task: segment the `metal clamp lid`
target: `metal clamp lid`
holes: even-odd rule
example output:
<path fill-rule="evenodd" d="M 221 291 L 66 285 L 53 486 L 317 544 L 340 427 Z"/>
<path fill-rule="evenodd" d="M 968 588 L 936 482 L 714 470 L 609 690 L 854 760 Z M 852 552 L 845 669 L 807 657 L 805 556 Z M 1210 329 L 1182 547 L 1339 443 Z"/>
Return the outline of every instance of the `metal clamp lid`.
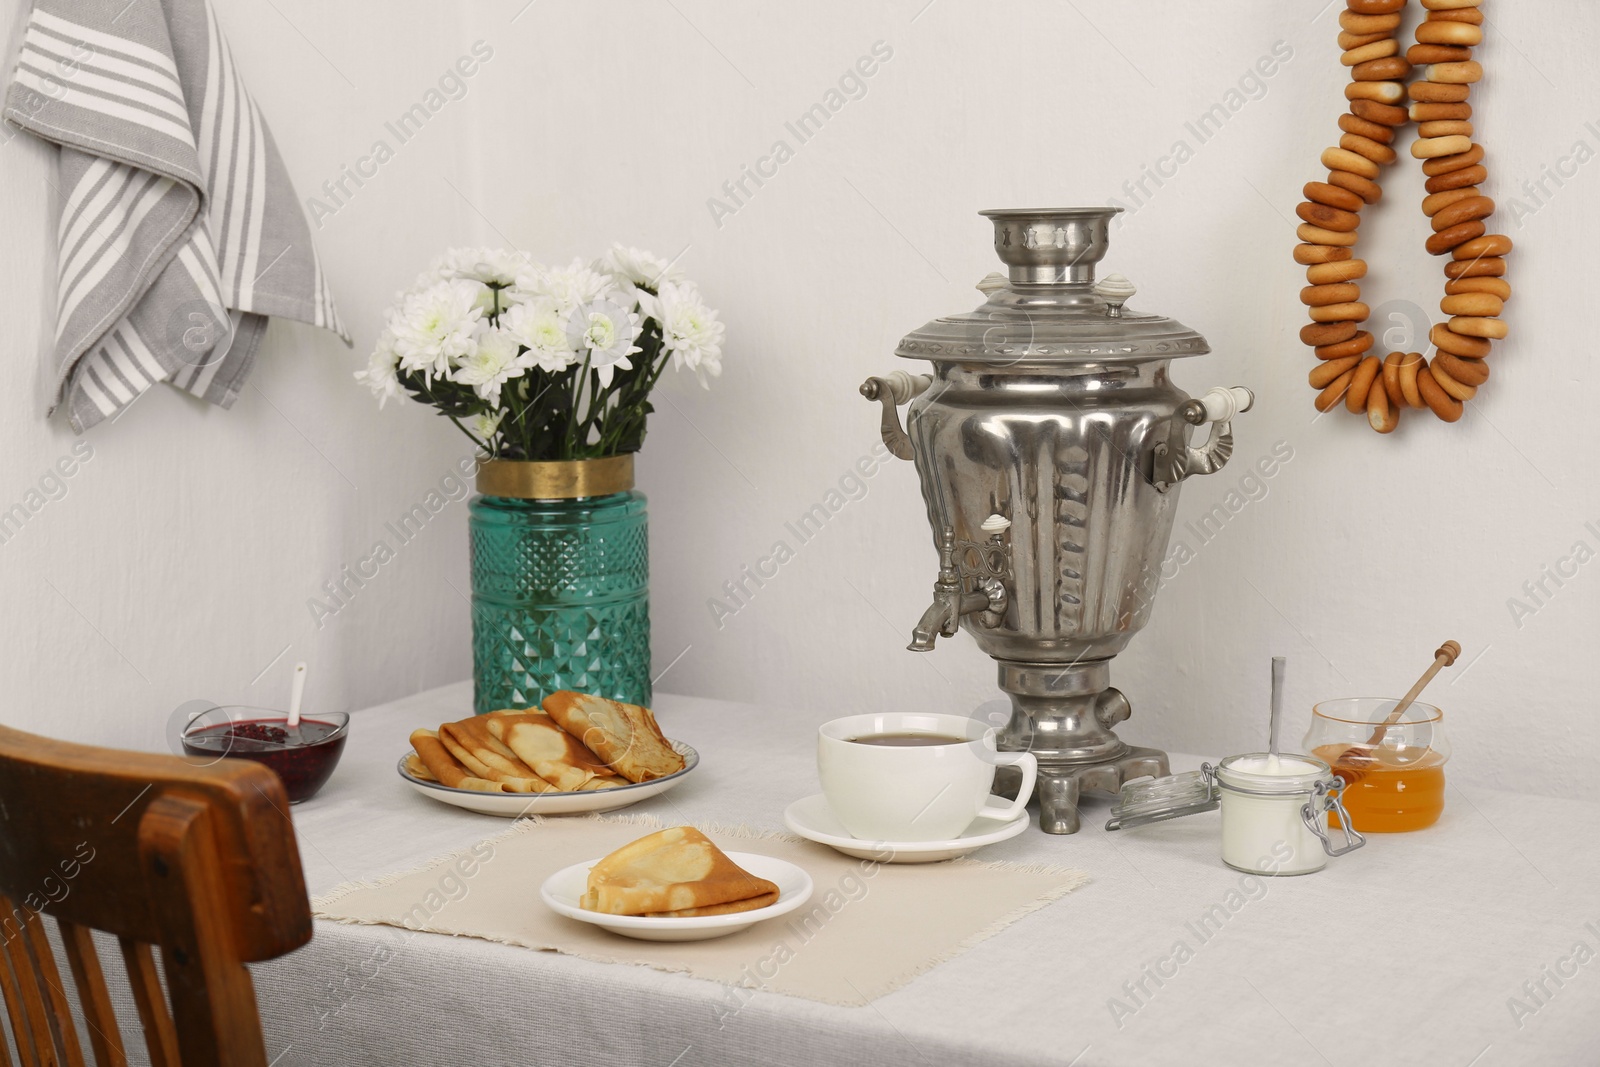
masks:
<path fill-rule="evenodd" d="M 1315 785 L 1311 800 L 1301 806 L 1301 816 L 1304 823 L 1319 839 L 1326 854 L 1331 857 L 1341 856 L 1361 847 L 1366 843 L 1366 837 L 1353 828 L 1349 815 L 1342 802 L 1343 782 L 1336 778 L 1331 782 L 1320 779 Z M 1322 815 L 1330 811 L 1338 816 L 1345 838 L 1345 845 L 1333 846 Z"/>

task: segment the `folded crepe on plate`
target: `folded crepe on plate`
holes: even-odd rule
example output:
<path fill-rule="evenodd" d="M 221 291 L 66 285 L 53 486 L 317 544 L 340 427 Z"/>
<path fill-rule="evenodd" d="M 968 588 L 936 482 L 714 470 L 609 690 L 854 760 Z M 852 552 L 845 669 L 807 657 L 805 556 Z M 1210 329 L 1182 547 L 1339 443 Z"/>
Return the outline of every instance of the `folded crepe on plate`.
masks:
<path fill-rule="evenodd" d="M 460 721 L 442 725 L 439 731 L 440 741 L 449 752 L 476 776 L 503 784 L 512 792 L 537 793 L 556 792 L 559 788 L 544 779 L 517 757 L 511 749 L 494 736 L 482 718 L 474 716 Z"/>
<path fill-rule="evenodd" d="M 418 754 L 414 751 L 406 756 L 404 764 L 406 773 L 413 777 L 424 781 L 437 783 L 437 779 L 428 768 Z"/>
<path fill-rule="evenodd" d="M 444 745 L 435 731 L 423 729 L 412 731 L 410 740 L 416 755 L 421 761 L 432 778 L 446 787 L 486 792 L 507 792 L 511 791 L 505 784 L 475 775 L 454 757 Z"/>
<path fill-rule="evenodd" d="M 685 758 L 673 749 L 649 709 L 600 697 L 561 690 L 545 698 L 542 704 L 549 717 L 570 735 L 578 739 L 614 772 L 635 783 L 668 776 L 683 770 L 686 764 Z"/>
<path fill-rule="evenodd" d="M 493 712 L 485 717 L 487 731 L 511 750 L 517 758 L 537 775 L 561 791 L 584 791 L 628 784 L 626 780 L 617 777 L 603 761 L 544 713 L 505 710 Z"/>
<path fill-rule="evenodd" d="M 579 905 L 585 910 L 607 914 L 658 917 L 692 917 L 750 911 L 776 903 L 780 890 L 774 882 L 754 876 L 740 867 L 701 832 L 691 827 L 681 826 L 659 831 L 624 846 L 597 862 L 589 872 L 586 891 Z"/>

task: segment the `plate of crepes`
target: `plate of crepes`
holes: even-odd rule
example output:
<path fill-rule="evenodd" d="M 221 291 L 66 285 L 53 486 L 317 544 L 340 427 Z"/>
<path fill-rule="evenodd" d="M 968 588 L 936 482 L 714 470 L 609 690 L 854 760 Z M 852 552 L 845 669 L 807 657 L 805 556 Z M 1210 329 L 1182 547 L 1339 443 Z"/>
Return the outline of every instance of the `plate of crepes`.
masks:
<path fill-rule="evenodd" d="M 697 941 L 733 934 L 802 906 L 813 893 L 813 881 L 804 869 L 780 859 L 744 852 L 726 853 L 694 827 L 679 826 L 652 833 L 602 858 L 565 867 L 546 880 L 541 889 L 542 900 L 557 913 L 631 938 L 654 941 Z"/>
<path fill-rule="evenodd" d="M 437 730 L 420 729 L 411 733 L 412 750 L 399 760 L 399 774 L 410 786 L 429 798 L 480 813 L 505 817 L 607 811 L 629 806 L 673 787 L 698 766 L 698 754 L 690 745 L 666 739 L 649 708 L 562 690 L 545 698 L 540 710 L 503 710 L 440 725 Z"/>

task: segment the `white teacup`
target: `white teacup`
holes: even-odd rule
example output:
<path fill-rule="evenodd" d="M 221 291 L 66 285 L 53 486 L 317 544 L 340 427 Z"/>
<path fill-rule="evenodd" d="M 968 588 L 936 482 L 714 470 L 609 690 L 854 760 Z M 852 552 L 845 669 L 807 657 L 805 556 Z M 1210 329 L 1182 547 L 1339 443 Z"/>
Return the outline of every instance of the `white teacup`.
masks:
<path fill-rule="evenodd" d="M 1038 766 L 1032 753 L 998 753 L 995 729 L 978 720 L 954 714 L 859 714 L 833 720 L 819 727 L 818 768 L 822 790 L 833 813 L 852 836 L 868 841 L 907 842 L 955 840 L 981 815 L 1007 821 L 1023 812 L 1034 790 Z M 997 766 L 1021 766 L 1024 780 L 1015 802 L 990 796 Z M 944 737 L 948 743 L 861 743 L 864 738 Z"/>

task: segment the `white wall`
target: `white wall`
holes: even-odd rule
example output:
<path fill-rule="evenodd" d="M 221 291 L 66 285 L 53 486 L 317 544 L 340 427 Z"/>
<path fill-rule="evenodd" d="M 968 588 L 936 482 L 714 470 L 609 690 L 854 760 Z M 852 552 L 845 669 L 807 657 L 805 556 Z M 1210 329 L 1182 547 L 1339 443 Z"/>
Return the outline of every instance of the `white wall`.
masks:
<path fill-rule="evenodd" d="M 1584 166 L 1541 204 L 1521 187 L 1584 143 L 1600 151 L 1588 55 L 1600 11 L 1494 3 L 1475 109 L 1503 227 L 1517 239 L 1511 341 L 1496 349 L 1494 378 L 1454 427 L 1414 413 L 1386 440 L 1343 411 L 1313 421 L 1290 219 L 1343 108 L 1333 5 L 1236 0 L 1230 5 L 846 0 L 778 5 L 712 0 L 459 4 L 217 0 L 234 51 L 304 196 L 358 158 L 477 39 L 494 58 L 316 234 L 359 352 L 299 325 L 274 325 L 255 385 L 228 414 L 159 393 L 90 437 L 96 457 L 1 553 L 8 720 L 67 735 L 147 732 L 181 698 L 273 699 L 285 665 L 250 683 L 285 644 L 317 666 L 316 694 L 337 706 L 358 706 L 468 673 L 464 508 L 455 504 L 321 632 L 304 601 L 442 475 L 463 447 L 422 409 L 378 413 L 348 380 L 391 293 L 447 244 L 512 243 L 556 261 L 623 239 L 681 259 L 729 324 L 727 372 L 711 391 L 668 379 L 640 469 L 653 514 L 655 652 L 662 688 L 790 708 L 809 715 L 874 707 L 968 709 L 993 695 L 993 667 L 963 635 L 924 657 L 903 651 L 937 566 L 910 465 L 887 465 L 804 546 L 783 525 L 819 501 L 876 441 L 877 410 L 854 393 L 865 376 L 895 368 L 894 341 L 930 317 L 977 304 L 973 283 L 995 267 L 982 207 L 1129 202 L 1106 263 L 1140 285 L 1133 306 L 1171 314 L 1206 334 L 1216 352 L 1174 369 L 1191 393 L 1220 382 L 1251 385 L 1260 405 L 1237 424 L 1236 466 L 1185 488 L 1178 528 L 1197 553 L 1160 594 L 1152 623 L 1112 670 L 1136 706 L 1129 739 L 1218 756 L 1263 742 L 1267 657 L 1290 656 L 1289 704 L 1304 719 L 1315 699 L 1402 691 L 1446 636 L 1468 651 L 1435 693 L 1454 729 L 1458 780 L 1575 795 L 1600 734 L 1588 697 L 1600 564 L 1588 565 L 1519 626 L 1506 602 L 1581 540 L 1600 550 L 1600 504 L 1589 471 L 1595 437 L 1583 254 L 1593 245 L 1600 166 Z M 72 442 L 23 395 L 50 286 L 41 265 L 50 211 L 42 152 L 15 142 L 0 150 L 13 375 L 0 469 L 0 500 L 17 499 Z M 1407 158 L 1387 175 L 1388 196 L 1364 226 L 1370 303 L 1409 302 L 1434 315 L 1443 278 L 1424 252 L 1420 170 Z M 1294 457 L 1203 547 L 1185 528 L 1281 441 Z M 894 52 L 819 134 L 803 145 L 786 128 L 880 40 Z M 1293 54 L 1205 144 L 1187 126 L 1282 41 Z M 719 627 L 708 602 L 782 538 L 796 557 Z M 706 201 L 783 138 L 794 155 L 733 214 L 715 218 Z M 1136 201 L 1121 189 L 1184 140 L 1192 151 L 1172 178 Z"/>

